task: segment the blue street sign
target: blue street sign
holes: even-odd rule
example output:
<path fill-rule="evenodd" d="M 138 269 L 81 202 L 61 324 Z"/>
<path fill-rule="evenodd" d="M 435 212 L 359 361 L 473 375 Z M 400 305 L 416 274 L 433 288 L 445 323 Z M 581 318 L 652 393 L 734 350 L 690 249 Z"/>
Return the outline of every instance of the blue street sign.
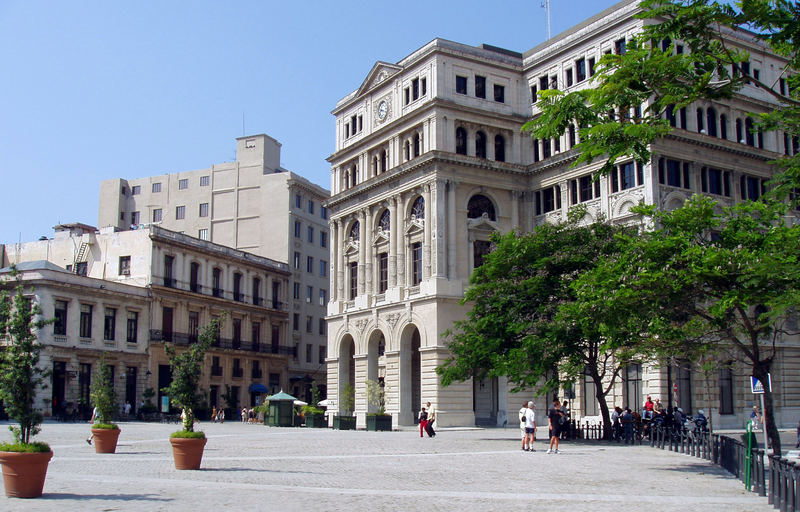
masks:
<path fill-rule="evenodd" d="M 753 394 L 764 394 L 764 389 L 762 383 L 755 377 L 751 376 L 751 390 Z M 771 374 L 768 374 L 768 379 L 769 390 L 772 391 Z"/>

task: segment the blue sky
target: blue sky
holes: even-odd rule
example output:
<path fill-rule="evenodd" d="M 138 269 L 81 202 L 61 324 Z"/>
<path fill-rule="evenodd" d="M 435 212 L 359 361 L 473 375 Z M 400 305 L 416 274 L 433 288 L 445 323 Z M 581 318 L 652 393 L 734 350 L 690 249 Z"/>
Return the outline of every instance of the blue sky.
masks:
<path fill-rule="evenodd" d="M 423 2 L 371 2 L 83 1 L 0 0 L 0 244 L 34 240 L 43 235 L 52 236 L 52 225 L 75 221 L 96 225 L 99 181 L 116 177 L 131 178 L 204 168 L 235 158 L 235 138 L 242 135 L 243 113 L 246 134 L 267 133 L 282 143 L 282 165 L 329 189 L 329 168 L 325 159 L 333 151 L 334 119 L 330 113 L 337 101 L 358 87 L 376 60 L 396 62 L 437 36 L 471 45 L 486 43 L 522 52 L 545 40 L 545 13 L 540 0 L 527 2 L 449 1 Z M 616 3 L 612 0 L 551 0 L 551 22 L 553 35 Z"/>

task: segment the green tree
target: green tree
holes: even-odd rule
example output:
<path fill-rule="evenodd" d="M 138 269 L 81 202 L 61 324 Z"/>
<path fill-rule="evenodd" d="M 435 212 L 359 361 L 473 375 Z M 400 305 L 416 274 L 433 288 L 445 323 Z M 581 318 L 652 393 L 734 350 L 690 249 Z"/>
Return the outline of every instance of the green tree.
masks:
<path fill-rule="evenodd" d="M 49 447 L 43 443 L 32 443 L 32 439 L 39 431 L 43 416 L 34 406 L 37 388 L 44 387 L 44 380 L 50 374 L 38 366 L 42 345 L 38 342 L 37 331 L 50 322 L 41 319 L 41 310 L 39 305 L 25 295 L 21 276 L 12 265 L 11 279 L 4 279 L 3 284 L 14 283 L 13 294 L 9 294 L 7 290 L 0 291 L 0 338 L 6 342 L 0 349 L 0 397 L 10 417 L 18 423 L 18 427 L 9 427 L 13 434 L 16 443 L 22 445 L 35 444 L 43 451 L 48 451 Z"/>
<path fill-rule="evenodd" d="M 514 390 L 538 388 L 540 392 L 559 388 L 559 384 L 583 379 L 585 375 L 595 383 L 595 396 L 603 417 L 607 436 L 610 432 L 610 416 L 606 397 L 616 382 L 622 366 L 636 356 L 638 336 L 624 325 L 607 321 L 607 316 L 615 313 L 613 306 L 600 301 L 579 303 L 574 286 L 577 277 L 594 268 L 603 258 L 610 258 L 620 250 L 618 239 L 624 228 L 601 222 L 579 226 L 582 210 L 574 209 L 567 223 L 555 225 L 547 224 L 537 227 L 532 233 L 520 235 L 514 232 L 493 236 L 494 249 L 474 272 L 462 303 L 472 305 L 466 319 L 455 323 L 454 329 L 445 334 L 452 356 L 436 369 L 444 385 L 472 378 L 506 376 L 515 386 Z"/>
<path fill-rule="evenodd" d="M 95 424 L 103 424 L 116 427 L 112 422 L 116 406 L 116 393 L 115 393 L 111 367 L 107 363 L 105 359 L 105 352 L 103 352 L 99 361 L 95 375 L 90 387 L 90 397 L 95 407 L 97 407 L 99 414 L 95 419 Z"/>
<path fill-rule="evenodd" d="M 162 388 L 163 392 L 170 397 L 171 402 L 182 409 L 183 423 L 183 432 L 194 432 L 195 410 L 204 396 L 199 386 L 200 378 L 205 355 L 212 343 L 218 339 L 220 326 L 222 319 L 214 318 L 210 323 L 203 327 L 197 341 L 182 351 L 176 350 L 174 346 L 167 344 L 165 348 L 169 358 L 172 375 L 172 382 L 168 387 Z"/>

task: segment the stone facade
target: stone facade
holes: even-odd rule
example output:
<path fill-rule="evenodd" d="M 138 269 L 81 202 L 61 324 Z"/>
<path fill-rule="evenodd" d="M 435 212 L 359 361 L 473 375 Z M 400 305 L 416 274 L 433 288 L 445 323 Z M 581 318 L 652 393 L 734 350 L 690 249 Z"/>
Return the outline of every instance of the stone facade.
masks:
<path fill-rule="evenodd" d="M 291 381 L 285 391 L 310 400 L 310 383 L 316 380 L 324 390 L 327 329 L 324 319 L 329 294 L 328 277 L 329 244 L 326 209 L 321 205 L 329 196 L 329 192 L 298 175 L 280 167 L 280 143 L 265 134 L 237 138 L 237 160 L 213 165 L 205 169 L 133 179 L 114 179 L 101 182 L 98 219 L 100 228 L 112 226 L 119 230 L 133 230 L 141 226 L 156 225 L 215 243 L 290 264 L 291 270 L 288 300 L 281 305 L 289 312 L 292 345 L 295 349 L 289 363 Z"/>
<path fill-rule="evenodd" d="M 442 334 L 466 314 L 466 307 L 459 305 L 470 275 L 488 249 L 490 232 L 529 231 L 541 223 L 564 219 L 571 205 L 586 205 L 589 220 L 601 218 L 623 223 L 631 220 L 630 208 L 641 201 L 675 209 L 693 193 L 710 193 L 724 205 L 759 196 L 772 171 L 768 160 L 793 151 L 780 133 L 747 134 L 746 114 L 774 108 L 774 99 L 750 84 L 726 104 L 701 103 L 673 113 L 674 133 L 654 144 L 652 160 L 643 166 L 622 160 L 613 174 L 592 183 L 591 176 L 602 162 L 574 167 L 578 132 L 570 130 L 556 140 L 537 141 L 519 133 L 522 125 L 538 112 L 535 93 L 543 88 L 573 89 L 586 87 L 603 52 L 623 52 L 625 40 L 641 28 L 643 21 L 633 18 L 638 2 L 624 1 L 523 54 L 485 45 L 478 48 L 437 38 L 395 64 L 376 62 L 359 89 L 340 100 L 333 111 L 336 121 L 335 151 L 328 159 L 331 165 L 331 301 L 328 307 L 329 337 L 328 396 L 335 401 L 345 383 L 354 383 L 359 426 L 370 410 L 366 400 L 366 379 L 384 382 L 387 408 L 399 425 L 412 424 L 422 403 L 430 400 L 437 408 L 439 425 L 514 424 L 520 403 L 534 393 L 512 394 L 504 379 L 441 386 L 433 369 L 449 355 Z M 753 399 L 742 369 L 707 379 L 691 369 L 660 367 L 652 363 L 629 368 L 611 403 L 639 408 L 647 394 L 661 397 L 665 405 L 676 402 L 688 410 L 709 409 L 717 426 L 740 426 Z M 783 62 L 754 40 L 731 35 L 732 43 L 751 50 L 751 68 L 766 83 L 777 83 Z M 785 387 L 776 393 L 780 422 L 792 425 L 800 415 L 798 390 L 780 374 Z M 775 371 L 796 371 L 796 340 L 783 340 Z M 593 405 L 581 398 L 591 392 L 584 383 L 576 383 L 573 405 L 578 417 L 593 416 Z M 732 394 L 732 410 L 719 414 L 721 379 L 726 381 L 726 397 Z M 535 398 L 541 411 L 550 396 Z"/>

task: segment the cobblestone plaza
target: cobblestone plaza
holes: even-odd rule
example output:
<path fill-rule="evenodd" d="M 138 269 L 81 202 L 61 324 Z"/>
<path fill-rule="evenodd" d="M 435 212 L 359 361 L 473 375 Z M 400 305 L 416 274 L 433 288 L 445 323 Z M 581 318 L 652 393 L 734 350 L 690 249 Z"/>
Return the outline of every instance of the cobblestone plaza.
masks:
<path fill-rule="evenodd" d="M 209 438 L 201 471 L 175 471 L 167 437 L 179 426 L 171 424 L 121 423 L 122 432 L 116 455 L 98 455 L 86 443 L 89 425 L 46 423 L 37 439 L 50 443 L 54 451 L 42 498 L 23 500 L 0 497 L 0 511 L 77 510 L 255 510 L 459 510 L 583 510 L 602 511 L 633 507 L 650 511 L 671 510 L 769 511 L 767 500 L 745 490 L 739 481 L 706 461 L 645 446 L 629 447 L 604 443 L 563 442 L 559 455 L 546 455 L 544 441 L 537 441 L 537 453 L 520 451 L 518 429 L 442 430 L 435 439 L 422 438 L 413 430 L 394 432 L 338 431 L 326 429 L 277 428 L 229 422 L 199 425 Z"/>

